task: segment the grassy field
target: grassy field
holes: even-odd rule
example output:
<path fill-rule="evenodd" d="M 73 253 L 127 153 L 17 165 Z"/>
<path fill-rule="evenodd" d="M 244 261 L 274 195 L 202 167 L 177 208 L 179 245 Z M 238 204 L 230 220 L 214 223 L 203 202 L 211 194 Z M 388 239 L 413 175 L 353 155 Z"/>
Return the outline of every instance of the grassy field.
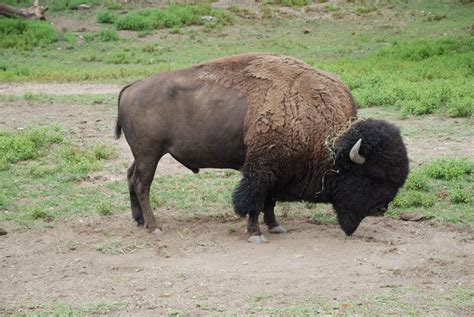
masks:
<path fill-rule="evenodd" d="M 420 142 L 425 138 L 431 142 L 441 134 L 461 143 L 474 136 L 474 3 L 470 1 L 389 1 L 347 1 L 271 0 L 245 7 L 234 5 L 223 8 L 204 1 L 198 5 L 152 7 L 145 1 L 130 2 L 93 0 L 87 1 L 64 0 L 60 1 L 41 1 L 51 6 L 47 16 L 55 23 L 0 18 L 0 86 L 56 82 L 124 84 L 158 72 L 180 69 L 196 63 L 227 55 L 251 52 L 269 52 L 297 57 L 311 65 L 337 74 L 351 89 L 361 108 L 381 108 L 376 116 L 404 122 L 402 130 L 405 139 Z M 110 143 L 112 133 L 84 140 L 77 135 L 80 124 L 43 122 L 26 123 L 21 129 L 0 126 L 0 223 L 14 233 L 37 227 L 54 227 L 73 218 L 129 213 L 128 188 L 124 177 L 127 162 Z M 474 161 L 467 147 L 462 154 L 432 158 L 430 153 L 413 165 L 407 183 L 392 203 L 387 216 L 397 219 L 408 214 L 439 224 L 472 229 L 474 224 Z M 232 218 L 231 193 L 239 180 L 239 173 L 234 171 L 204 171 L 197 175 L 186 173 L 156 176 L 150 201 L 155 209 L 176 211 L 178 217 L 187 220 L 206 217 L 218 220 Z M 472 305 L 473 291 L 460 287 L 448 292 L 438 292 L 435 299 L 424 299 L 419 289 L 395 290 L 388 294 L 344 302 L 344 314 L 386 314 L 418 315 L 424 309 L 406 297 L 421 298 L 422 302 L 437 303 L 431 312 L 446 304 L 468 310 Z M 83 94 L 59 95 L 46 91 L 42 93 L 0 94 L 0 108 L 26 105 L 58 108 L 76 105 L 85 111 L 101 108 L 108 117 L 116 116 L 116 94 Z M 315 298 L 285 307 L 268 307 L 257 299 L 252 314 L 292 315 L 339 314 L 341 306 L 335 307 L 325 299 Z M 277 204 L 277 214 L 283 218 L 299 218 L 318 224 L 337 224 L 331 206 L 300 202 Z M 82 305 L 42 306 L 44 314 L 107 314 L 125 305 L 122 301 Z M 447 129 L 428 122 L 440 119 L 452 122 Z M 10 0 L 3 3 L 22 7 L 33 2 Z M 179 309 L 170 309 L 168 315 L 183 315 Z M 91 5 L 89 10 L 77 10 L 80 4 Z M 106 174 L 108 179 L 95 179 Z"/>

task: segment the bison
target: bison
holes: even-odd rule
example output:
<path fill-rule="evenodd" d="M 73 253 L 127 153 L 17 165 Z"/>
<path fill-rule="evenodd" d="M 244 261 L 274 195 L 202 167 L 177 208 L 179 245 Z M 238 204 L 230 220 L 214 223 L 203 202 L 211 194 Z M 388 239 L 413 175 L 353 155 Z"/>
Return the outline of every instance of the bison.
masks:
<path fill-rule="evenodd" d="M 124 87 L 119 95 L 116 137 L 123 131 L 135 159 L 127 172 L 132 214 L 134 219 L 150 231 L 161 230 L 149 203 L 149 191 L 159 159 L 167 153 L 196 174 L 200 168 L 226 168 L 240 170 L 242 177 L 232 197 L 235 212 L 242 217 L 249 216 L 247 227 L 250 242 L 267 242 L 257 223 L 261 211 L 270 233 L 284 233 L 285 229 L 276 220 L 274 208 L 277 201 L 303 201 L 329 203 L 333 205 L 340 227 L 349 236 L 355 231 L 364 217 L 383 214 L 407 178 L 409 168 L 406 148 L 397 127 L 382 120 L 356 118 L 356 104 L 349 89 L 333 75 L 311 67 L 294 58 L 265 54 L 247 54 L 228 57 L 200 64 L 187 69 L 159 74 Z"/>

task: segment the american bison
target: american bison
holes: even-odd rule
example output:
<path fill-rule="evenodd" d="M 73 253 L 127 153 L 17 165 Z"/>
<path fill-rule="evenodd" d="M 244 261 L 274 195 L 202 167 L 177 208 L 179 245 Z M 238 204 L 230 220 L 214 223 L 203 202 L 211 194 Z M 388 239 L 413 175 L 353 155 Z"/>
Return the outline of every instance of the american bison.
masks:
<path fill-rule="evenodd" d="M 267 242 L 258 225 L 259 213 L 263 211 L 265 223 L 271 233 L 282 233 L 286 231 L 276 220 L 274 210 L 276 201 L 302 201 L 332 203 L 341 228 L 349 236 L 355 231 L 364 217 L 383 214 L 405 181 L 408 173 L 408 159 L 406 149 L 398 129 L 385 121 L 356 119 L 356 104 L 348 88 L 333 75 L 313 68 L 294 58 L 263 54 L 248 54 L 228 57 L 200 64 L 184 70 L 159 74 L 124 87 L 119 96 L 116 138 L 123 131 L 135 159 L 128 171 L 128 181 L 133 219 L 151 231 L 160 230 L 149 203 L 149 191 L 159 159 L 167 153 L 196 174 L 200 168 L 227 168 L 241 170 L 242 178 L 232 197 L 235 212 L 242 217 L 249 215 L 247 228 L 250 242 Z"/>

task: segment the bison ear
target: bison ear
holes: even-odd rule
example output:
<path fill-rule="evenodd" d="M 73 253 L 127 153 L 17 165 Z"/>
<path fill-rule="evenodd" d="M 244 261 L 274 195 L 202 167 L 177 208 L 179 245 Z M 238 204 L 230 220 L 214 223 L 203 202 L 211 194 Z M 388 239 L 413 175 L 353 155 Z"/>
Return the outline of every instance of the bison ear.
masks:
<path fill-rule="evenodd" d="M 351 161 L 357 164 L 364 164 L 366 160 L 364 156 L 362 156 L 359 152 L 361 145 L 362 141 L 361 137 L 352 147 L 349 154 Z"/>

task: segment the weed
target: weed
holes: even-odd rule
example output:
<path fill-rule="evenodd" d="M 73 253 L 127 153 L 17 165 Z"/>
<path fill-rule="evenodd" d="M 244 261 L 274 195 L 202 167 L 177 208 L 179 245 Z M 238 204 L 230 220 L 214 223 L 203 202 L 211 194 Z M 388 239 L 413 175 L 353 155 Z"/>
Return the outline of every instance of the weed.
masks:
<path fill-rule="evenodd" d="M 450 191 L 449 194 L 450 201 L 455 204 L 467 204 L 471 201 L 472 197 L 472 193 L 468 192 L 468 190 L 462 186 L 457 184 L 456 183 Z"/>
<path fill-rule="evenodd" d="M 42 21 L 37 21 L 13 19 L 0 19 L 0 36 L 2 39 L 0 42 L 0 48 L 6 48 L 29 49 L 36 46 L 41 46 L 53 43 L 59 41 L 59 34 L 48 22 Z"/>
<path fill-rule="evenodd" d="M 473 175 L 474 171 L 474 162 L 470 161 L 466 159 L 458 159 L 442 158 L 436 160 L 431 164 L 427 167 L 427 172 L 429 176 L 434 178 L 439 179 L 449 180 L 458 179 L 467 174 Z"/>
<path fill-rule="evenodd" d="M 99 36 L 100 40 L 104 42 L 117 41 L 119 38 L 116 31 L 111 29 L 106 29 L 108 30 L 102 30 L 99 32 Z"/>
<path fill-rule="evenodd" d="M 356 14 L 359 15 L 367 15 L 369 13 L 377 10 L 377 7 L 373 6 L 368 6 L 370 7 L 357 7 L 355 11 Z"/>
<path fill-rule="evenodd" d="M 97 22 L 107 24 L 113 24 L 116 20 L 117 18 L 115 14 L 109 11 L 99 11 L 97 14 Z"/>
<path fill-rule="evenodd" d="M 102 144 L 98 144 L 92 148 L 96 159 L 99 160 L 107 160 L 116 157 L 117 152 L 116 154 L 115 148 L 109 145 Z"/>
<path fill-rule="evenodd" d="M 175 30 L 179 27 L 193 25 L 201 25 L 205 24 L 205 20 L 201 17 L 206 16 L 211 16 L 219 24 L 230 24 L 232 20 L 231 14 L 222 10 L 212 9 L 211 5 L 203 4 L 186 6 L 172 5 L 163 10 L 157 9 L 153 9 L 137 11 L 132 11 L 116 20 L 116 25 L 119 30 L 132 30 L 139 31 L 150 30 L 158 28 L 170 28 Z"/>
<path fill-rule="evenodd" d="M 408 190 L 401 193 L 393 200 L 392 205 L 395 207 L 403 208 L 416 207 L 422 207 L 426 208 L 431 207 L 435 204 L 436 198 L 434 194 L 420 192 L 418 191 Z"/>
<path fill-rule="evenodd" d="M 44 209 L 40 208 L 33 208 L 30 214 L 32 219 L 36 220 L 39 219 L 45 219 L 50 216 L 48 214 Z"/>
<path fill-rule="evenodd" d="M 17 134 L 4 131 L 0 133 L 0 151 L 1 155 L 0 164 L 0 170 L 8 169 L 8 163 L 18 163 L 16 162 L 37 158 L 41 152 L 47 149 L 52 144 L 62 143 L 63 139 L 59 134 L 57 130 L 51 130 L 47 128 L 27 128 L 27 129 Z"/>
<path fill-rule="evenodd" d="M 96 210 L 100 215 L 104 215 L 104 216 L 113 214 L 112 213 L 112 204 L 108 201 L 100 201 L 96 206 Z"/>
<path fill-rule="evenodd" d="M 409 190 L 422 191 L 428 191 L 430 188 L 429 184 L 429 180 L 427 176 L 423 171 L 418 170 L 411 173 L 410 174 L 405 184 L 405 188 Z"/>

